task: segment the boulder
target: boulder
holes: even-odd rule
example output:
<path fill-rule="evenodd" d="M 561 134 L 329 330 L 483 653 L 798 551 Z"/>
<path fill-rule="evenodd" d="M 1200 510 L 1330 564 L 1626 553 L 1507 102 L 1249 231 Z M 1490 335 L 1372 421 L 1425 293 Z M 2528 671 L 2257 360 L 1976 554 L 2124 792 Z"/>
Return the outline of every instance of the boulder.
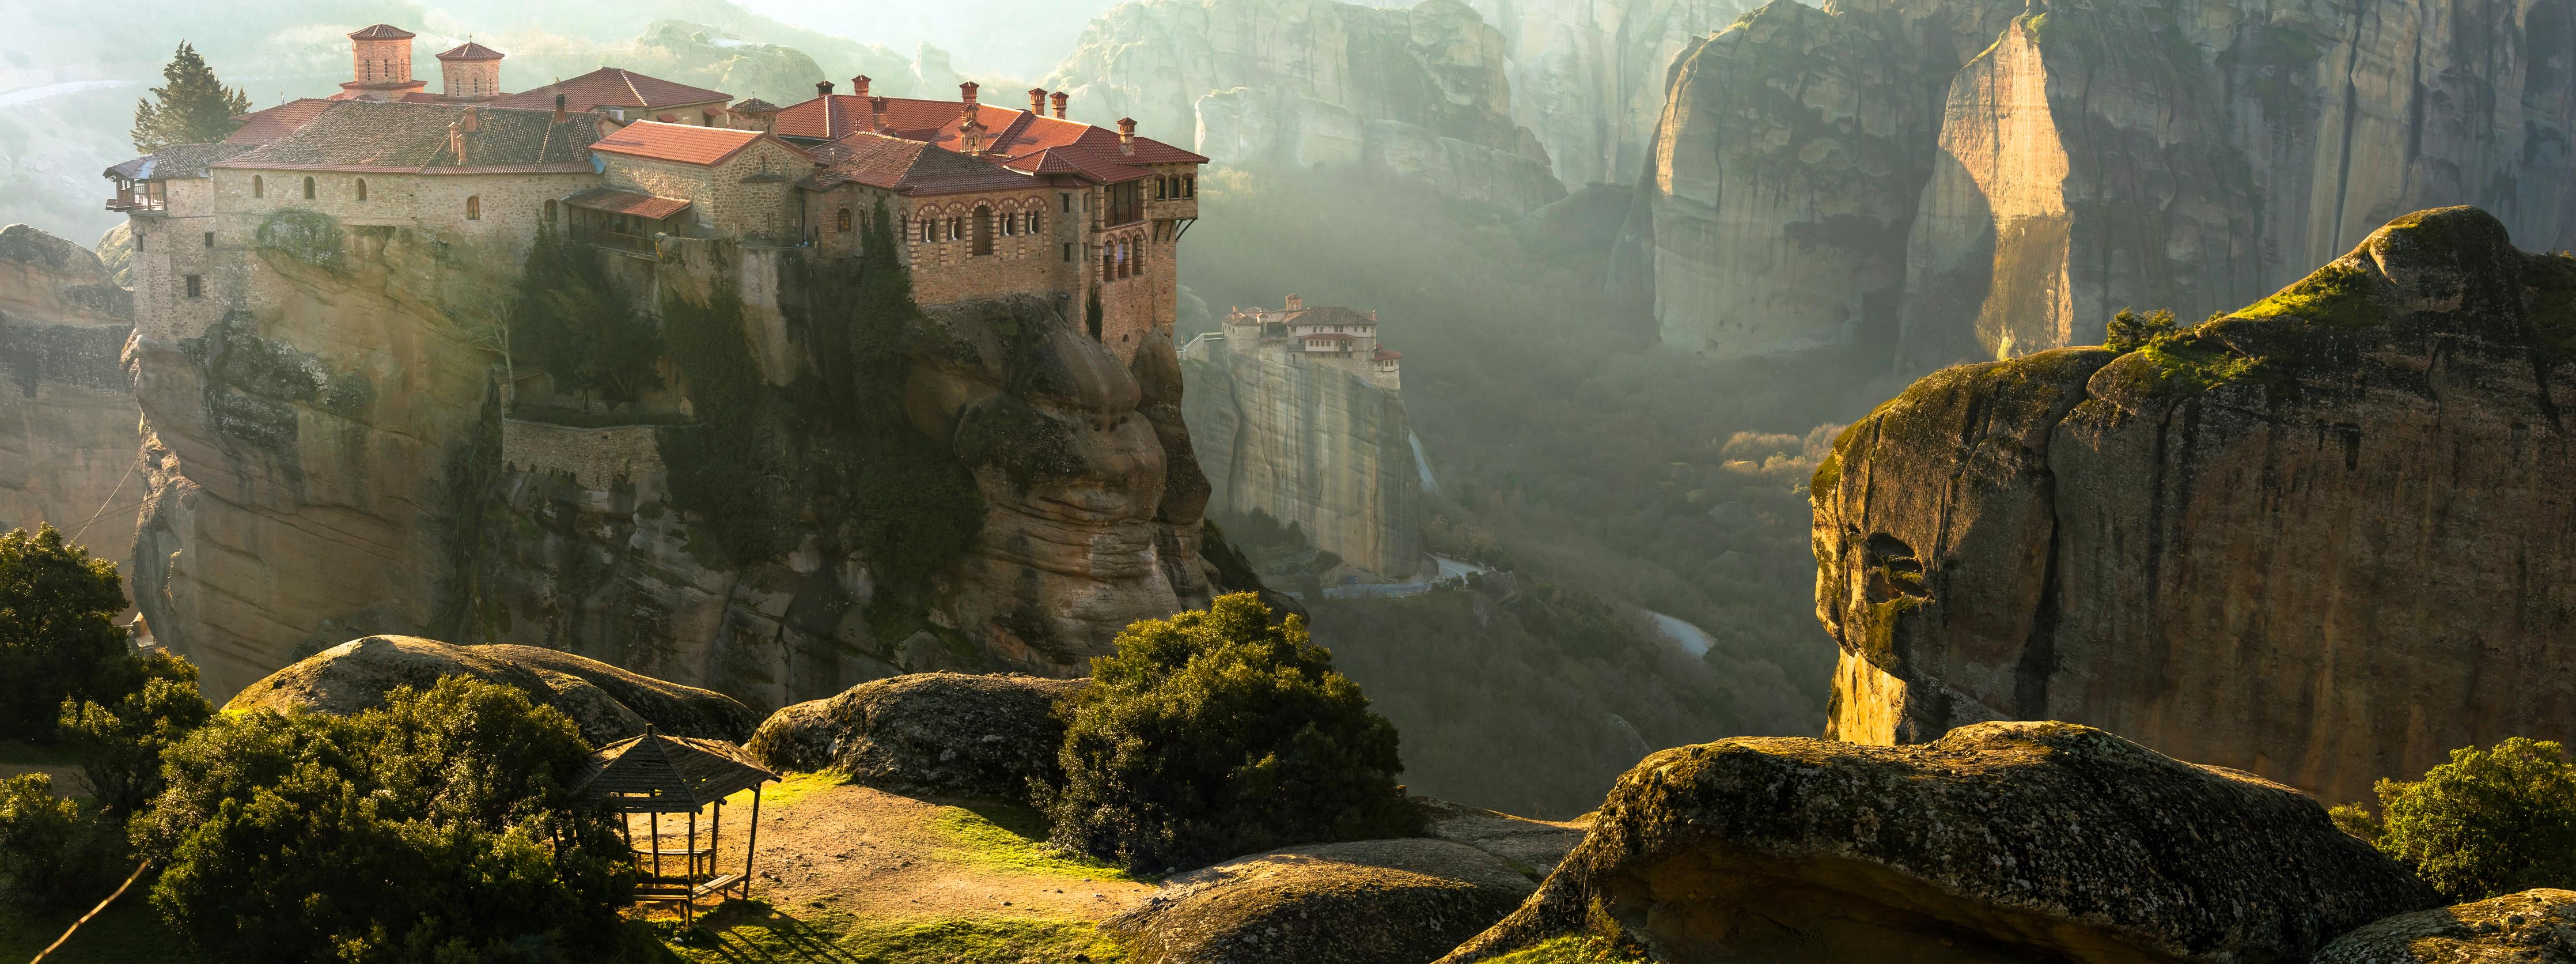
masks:
<path fill-rule="evenodd" d="M 1424 839 L 1396 839 L 1299 846 L 1231 860 L 1174 879 L 1169 893 L 1105 922 L 1103 928 L 1125 936 L 1136 964 L 1417 964 L 1442 953 L 1503 917 L 1534 890 L 1532 883 L 1502 859 L 1464 844 Z"/>
<path fill-rule="evenodd" d="M 1430 797 L 1418 796 L 1411 798 L 1424 815 L 1424 836 L 1472 847 L 1498 857 L 1526 876 L 1537 878 L 1553 870 L 1584 837 L 1592 818 L 1588 816 L 1572 821 L 1542 821 L 1454 803 Z"/>
<path fill-rule="evenodd" d="M 382 705 L 388 692 L 403 685 L 423 690 L 446 676 L 459 675 L 513 687 L 571 717 L 591 744 L 600 745 L 643 732 L 648 724 L 669 735 L 740 741 L 752 730 L 754 713 L 725 695 L 649 678 L 568 653 L 516 645 L 460 646 L 418 637 L 381 635 L 353 640 L 294 663 L 245 688 L 226 704 L 225 710 L 311 711 L 347 716 Z"/>
<path fill-rule="evenodd" d="M 1654 753 L 1617 782 L 1590 833 L 1523 908 L 1442 960 L 1446 964 L 1480 961 L 1581 931 L 1638 942 L 1669 963 L 1735 957 L 1788 964 L 1895 959 L 1954 962 L 2263 962 L 2299 960 L 2362 923 L 2439 904 L 2429 887 L 2364 843 L 2337 830 L 2320 804 L 2288 788 L 2238 772 L 2183 763 L 2098 729 L 2060 722 L 1974 724 L 1926 745 L 1886 748 L 1800 738 L 1742 738 Z"/>
<path fill-rule="evenodd" d="M 861 684 L 831 698 L 794 704 L 776 712 L 759 729 L 747 747 L 767 765 L 782 770 L 836 770 L 848 774 L 853 782 L 901 792 L 1027 801 L 1032 778 L 1046 778 L 1057 772 L 1057 756 L 1065 728 L 1054 712 L 1055 704 L 1086 686 L 1088 681 L 1009 675 L 916 673 Z"/>
<path fill-rule="evenodd" d="M 2576 891 L 2542 888 L 2449 907 L 2403 914 L 2372 923 L 2337 939 L 2310 960 L 2314 964 L 2576 964 Z"/>

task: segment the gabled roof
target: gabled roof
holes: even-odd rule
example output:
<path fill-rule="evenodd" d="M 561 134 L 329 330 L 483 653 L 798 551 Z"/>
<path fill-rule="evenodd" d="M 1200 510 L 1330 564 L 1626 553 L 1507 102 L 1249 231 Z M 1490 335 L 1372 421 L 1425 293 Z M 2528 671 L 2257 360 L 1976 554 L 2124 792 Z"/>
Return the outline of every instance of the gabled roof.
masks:
<path fill-rule="evenodd" d="M 504 59 L 504 54 L 474 42 L 469 42 L 438 54 L 436 58 L 443 61 L 483 61 Z"/>
<path fill-rule="evenodd" d="M 226 143 L 263 144 L 276 140 L 302 127 L 333 105 L 336 100 L 324 98 L 300 98 L 268 108 L 236 116 L 244 124 L 225 139 Z"/>
<path fill-rule="evenodd" d="M 628 812 L 677 812 L 694 810 L 778 777 L 749 758 L 739 747 L 722 741 L 662 735 L 649 730 L 644 734 L 613 743 L 594 753 L 574 779 L 573 792 Z M 618 795 L 649 795 L 650 800 L 618 799 Z"/>
<path fill-rule="evenodd" d="M 760 131 L 718 128 L 662 122 L 646 121 L 629 125 L 593 143 L 590 147 L 596 151 L 667 161 L 705 166 L 720 165 L 767 136 Z"/>
<path fill-rule="evenodd" d="M 556 93 L 566 94 L 568 110 L 586 112 L 603 107 L 634 109 L 646 109 L 730 100 L 730 94 L 694 87 L 613 67 L 604 67 L 593 72 L 507 96 L 491 103 L 497 107 L 552 110 Z"/>
<path fill-rule="evenodd" d="M 860 133 L 808 149 L 826 167 L 805 182 L 805 188 L 819 190 L 850 182 L 918 195 L 1016 189 L 1031 185 L 1029 177 L 986 161 L 915 140 L 884 134 Z"/>
<path fill-rule="evenodd" d="M 210 164 L 228 159 L 256 148 L 255 144 L 212 143 L 170 145 L 153 154 L 128 160 L 107 169 L 103 174 L 109 178 L 132 180 L 152 179 L 161 180 L 203 178 Z"/>
<path fill-rule="evenodd" d="M 603 187 L 583 191 L 564 200 L 567 205 L 605 213 L 637 216 L 650 220 L 666 219 L 687 209 L 692 202 L 685 199 L 668 198 Z"/>
<path fill-rule="evenodd" d="M 1377 361 L 1394 361 L 1402 359 L 1401 352 L 1389 349 L 1381 348 L 1375 351 L 1373 359 Z"/>
<path fill-rule="evenodd" d="M 444 173 L 526 171 L 590 172 L 588 148 L 598 135 L 588 117 L 572 117 L 555 124 L 550 111 L 508 110 L 472 106 L 352 100 L 333 102 L 320 115 L 284 137 L 214 166 L 249 168 L 372 170 Z M 448 124 L 476 111 L 476 131 L 463 134 L 466 150 L 462 165 L 450 146 Z"/>
<path fill-rule="evenodd" d="M 377 23 L 346 35 L 352 40 L 386 40 L 411 39 L 417 35 L 388 24 Z"/>
<path fill-rule="evenodd" d="M 734 104 L 730 109 L 731 113 L 749 116 L 778 113 L 780 109 L 775 105 L 762 99 L 752 98 Z"/>
<path fill-rule="evenodd" d="M 1032 174 L 1077 174 L 1106 184 L 1148 176 L 1143 164 L 1206 164 L 1204 156 L 1141 136 L 1123 150 L 1119 133 L 1096 126 L 978 102 L 975 118 L 989 133 L 985 156 L 995 163 Z M 780 110 L 773 130 L 780 137 L 828 141 L 871 131 L 871 98 L 836 94 L 817 97 Z M 885 133 L 954 151 L 962 151 L 965 102 L 886 97 L 880 119 Z"/>
<path fill-rule="evenodd" d="M 1373 326 L 1378 323 L 1366 314 L 1346 307 L 1332 306 L 1316 306 L 1285 313 L 1281 320 L 1292 324 L 1311 325 L 1362 325 Z"/>

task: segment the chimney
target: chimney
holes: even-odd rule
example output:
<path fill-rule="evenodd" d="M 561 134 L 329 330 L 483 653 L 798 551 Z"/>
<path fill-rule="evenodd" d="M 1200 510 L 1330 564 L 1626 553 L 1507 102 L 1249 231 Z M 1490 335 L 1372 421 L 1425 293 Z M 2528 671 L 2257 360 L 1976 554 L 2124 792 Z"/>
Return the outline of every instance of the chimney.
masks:
<path fill-rule="evenodd" d="M 1032 115 L 1043 116 L 1046 108 L 1046 91 L 1042 88 L 1033 88 L 1028 91 L 1030 103 L 1029 111 Z"/>
<path fill-rule="evenodd" d="M 451 122 L 448 126 L 448 136 L 451 153 L 455 156 L 455 165 L 464 167 L 467 163 L 467 156 L 463 125 L 464 121 L 460 119 Z"/>
<path fill-rule="evenodd" d="M 977 93 L 979 86 L 976 82 L 967 81 L 960 84 L 960 88 L 963 102 L 970 109 L 977 105 Z"/>
<path fill-rule="evenodd" d="M 560 93 L 555 95 L 552 123 L 559 124 L 564 123 L 567 119 L 567 95 Z"/>
<path fill-rule="evenodd" d="M 871 89 L 872 79 L 865 75 L 858 75 L 851 78 L 852 90 L 852 96 L 865 98 L 871 96 Z"/>
<path fill-rule="evenodd" d="M 479 112 L 474 106 L 467 106 L 461 118 L 461 131 L 468 133 L 473 133 L 479 131 Z"/>
<path fill-rule="evenodd" d="M 887 127 L 884 116 L 888 98 L 880 97 L 872 97 L 869 102 L 870 108 L 870 131 L 885 132 Z"/>
<path fill-rule="evenodd" d="M 1292 312 L 1297 311 L 1302 309 L 1302 298 L 1298 295 L 1293 293 L 1286 296 L 1284 310 Z"/>
<path fill-rule="evenodd" d="M 833 93 L 834 87 L 833 82 L 827 80 L 817 82 L 816 87 L 817 97 L 828 97 Z"/>
<path fill-rule="evenodd" d="M 1069 99 L 1069 94 L 1063 91 L 1058 91 L 1051 94 L 1051 99 L 1054 118 L 1061 119 L 1066 117 L 1067 106 Z"/>
<path fill-rule="evenodd" d="M 1134 151 L 1134 141 L 1137 122 L 1131 118 L 1123 118 L 1118 121 L 1118 127 L 1120 132 L 1121 150 L 1122 155 L 1132 155 Z"/>
<path fill-rule="evenodd" d="M 1376 309 L 1372 309 L 1369 313 L 1369 318 L 1372 324 L 1376 323 L 1378 321 Z"/>

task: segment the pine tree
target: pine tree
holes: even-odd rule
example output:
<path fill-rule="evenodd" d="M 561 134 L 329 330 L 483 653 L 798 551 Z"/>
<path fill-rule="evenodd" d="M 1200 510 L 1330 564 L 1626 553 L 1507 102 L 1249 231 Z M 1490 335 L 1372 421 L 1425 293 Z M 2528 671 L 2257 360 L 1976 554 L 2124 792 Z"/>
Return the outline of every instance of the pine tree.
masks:
<path fill-rule="evenodd" d="M 139 99 L 131 136 L 138 151 L 155 152 L 172 144 L 209 143 L 222 140 L 241 125 L 230 118 L 248 110 L 248 97 L 238 90 L 225 88 L 191 44 L 183 41 L 176 49 L 173 60 L 164 68 L 166 86 L 150 90 L 159 103 Z"/>

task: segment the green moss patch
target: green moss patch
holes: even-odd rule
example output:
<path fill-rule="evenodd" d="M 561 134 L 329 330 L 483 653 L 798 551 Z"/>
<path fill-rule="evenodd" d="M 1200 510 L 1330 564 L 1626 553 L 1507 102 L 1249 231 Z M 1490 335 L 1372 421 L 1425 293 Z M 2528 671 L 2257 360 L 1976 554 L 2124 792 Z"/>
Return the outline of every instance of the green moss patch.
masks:
<path fill-rule="evenodd" d="M 1578 934 L 1557 937 L 1506 955 L 1489 959 L 1489 964 L 1648 964 L 1653 960 L 1635 946 L 1589 934 Z"/>
<path fill-rule="evenodd" d="M 2345 330 L 2364 330 L 2386 323 L 2389 314 L 2378 299 L 2378 285 L 2367 270 L 2353 263 L 2339 261 L 2330 264 L 2264 300 L 2229 316 L 2247 319 L 2296 318 L 2327 327 Z"/>
<path fill-rule="evenodd" d="M 1120 943 L 1088 921 L 979 915 L 891 919 L 862 917 L 825 910 L 799 916 L 780 912 L 763 901 L 729 901 L 693 928 L 664 924 L 664 945 L 673 959 L 694 964 L 735 964 L 746 961 L 826 961 L 874 964 L 1113 964 L 1129 959 Z"/>
<path fill-rule="evenodd" d="M 265 217 L 255 230 L 255 244 L 259 250 L 287 257 L 317 267 L 333 271 L 347 270 L 348 264 L 345 239 L 337 220 L 320 212 L 302 208 L 282 208 Z"/>
<path fill-rule="evenodd" d="M 764 808 L 770 809 L 788 807 L 814 795 L 848 784 L 842 774 L 824 771 L 787 773 L 778 783 L 765 785 L 761 792 L 760 800 Z M 725 800 L 728 805 L 747 807 L 752 801 L 752 791 L 745 790 L 734 794 Z"/>
<path fill-rule="evenodd" d="M 1042 815 L 1027 807 L 1001 803 L 980 805 L 976 809 L 948 808 L 933 819 L 932 827 L 940 836 L 944 847 L 940 859 L 984 870 L 1054 877 L 1132 881 L 1141 879 L 1116 864 L 1065 852 L 1046 843 L 1047 828 Z"/>

